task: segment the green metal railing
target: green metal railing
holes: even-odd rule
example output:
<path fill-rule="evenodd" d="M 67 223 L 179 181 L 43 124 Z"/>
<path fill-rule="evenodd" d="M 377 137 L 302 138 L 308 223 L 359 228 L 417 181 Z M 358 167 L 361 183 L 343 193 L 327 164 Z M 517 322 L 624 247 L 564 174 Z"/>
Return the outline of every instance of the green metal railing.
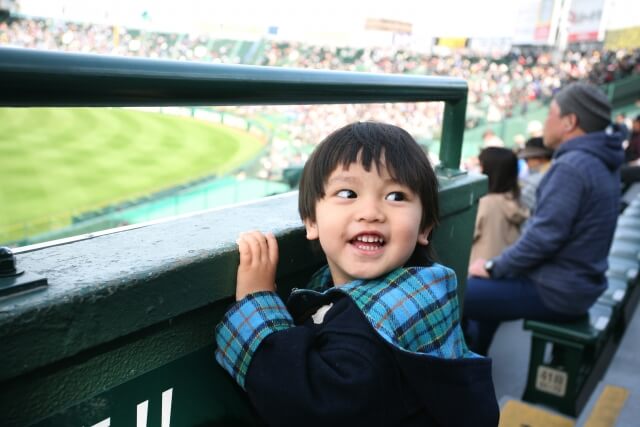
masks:
<path fill-rule="evenodd" d="M 455 78 L 287 69 L 251 66 L 227 65 L 76 54 L 5 48 L 0 48 L 0 106 L 9 107 L 60 107 L 91 106 L 262 105 L 445 101 L 445 107 L 440 161 L 445 169 L 457 169 L 459 164 L 467 102 L 467 85 L 464 80 Z"/>
<path fill-rule="evenodd" d="M 231 379 L 214 361 L 213 329 L 233 298 L 238 257 L 235 240 L 240 232 L 257 228 L 274 232 L 279 239 L 278 292 L 285 298 L 292 286 L 302 286 L 324 259 L 306 240 L 296 209 L 297 194 L 292 193 L 249 204 L 165 221 L 16 249 L 18 268 L 46 278 L 49 286 L 24 293 L 6 294 L 0 301 L 0 426 L 128 426 L 259 425 L 249 403 Z M 314 71 L 147 60 L 0 48 L 0 107 L 295 104 L 445 101 L 440 177 L 441 225 L 432 240 L 441 262 L 454 268 L 459 278 L 459 292 L 463 293 L 478 198 L 486 192 L 486 178 L 462 173 L 458 170 L 463 134 L 467 86 L 461 79 Z M 0 278 L 0 290 L 6 283 L 6 278 Z"/>
<path fill-rule="evenodd" d="M 614 81 L 604 86 L 604 88 L 614 108 L 619 108 L 624 106 L 633 104 L 638 101 L 640 90 L 640 75 L 633 75 L 617 81 Z"/>

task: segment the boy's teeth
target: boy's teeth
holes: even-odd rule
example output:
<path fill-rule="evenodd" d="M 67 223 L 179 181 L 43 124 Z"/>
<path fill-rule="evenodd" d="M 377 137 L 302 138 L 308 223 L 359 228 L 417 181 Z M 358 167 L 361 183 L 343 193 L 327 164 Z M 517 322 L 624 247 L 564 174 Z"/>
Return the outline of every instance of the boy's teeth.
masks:
<path fill-rule="evenodd" d="M 361 236 L 357 236 L 355 240 L 367 243 L 384 243 L 384 239 L 382 237 L 376 236 L 370 236 L 365 235 Z"/>

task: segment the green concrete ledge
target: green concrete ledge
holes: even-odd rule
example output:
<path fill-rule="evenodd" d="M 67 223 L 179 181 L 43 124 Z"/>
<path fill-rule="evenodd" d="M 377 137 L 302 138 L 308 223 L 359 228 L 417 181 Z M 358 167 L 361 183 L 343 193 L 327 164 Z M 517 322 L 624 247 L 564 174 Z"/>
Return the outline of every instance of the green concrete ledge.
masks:
<path fill-rule="evenodd" d="M 302 285 L 323 262 L 321 254 L 305 239 L 302 225 L 297 213 L 297 193 L 289 193 L 233 207 L 213 210 L 182 218 L 62 244 L 15 250 L 19 268 L 47 277 L 48 288 L 0 300 L 0 337 L 3 347 L 0 357 L 0 380 L 4 386 L 0 392 L 0 425 L 28 424 L 124 383 L 213 344 L 213 328 L 226 308 L 233 300 L 238 255 L 235 240 L 240 232 L 255 229 L 276 232 L 281 252 L 278 276 L 279 291 L 285 297 L 291 287 Z M 486 178 L 462 174 L 451 178 L 440 178 L 441 225 L 433 239 L 441 261 L 457 270 L 462 293 L 478 199 L 486 190 Z"/>
<path fill-rule="evenodd" d="M 285 242 L 296 240 L 289 245 L 282 244 L 282 260 L 278 274 L 285 275 L 310 266 L 309 246 L 301 237 L 300 221 L 297 216 L 295 195 L 287 195 L 231 209 L 223 209 L 194 216 L 66 244 L 48 247 L 30 252 L 15 251 L 19 267 L 47 277 L 50 286 L 46 289 L 0 301 L 0 335 L 4 350 L 0 354 L 0 379 L 4 380 L 75 354 L 85 349 L 104 343 L 233 295 L 236 270 L 238 261 L 235 240 L 240 232 L 255 228 L 274 231 Z"/>
<path fill-rule="evenodd" d="M 49 285 L 46 289 L 0 300 L 0 339 L 4 345 L 0 357 L 0 380 L 4 385 L 0 391 L 0 425 L 20 425 L 28 419 L 36 419 L 118 385 L 169 362 L 213 343 L 213 328 L 227 305 L 233 301 L 238 258 L 235 241 L 240 232 L 255 228 L 274 231 L 280 240 L 281 256 L 278 273 L 279 278 L 294 278 L 299 272 L 316 268 L 321 261 L 304 238 L 297 214 L 297 194 L 287 194 L 232 208 L 215 210 L 192 216 L 66 244 L 15 252 L 19 268 L 47 277 Z"/>

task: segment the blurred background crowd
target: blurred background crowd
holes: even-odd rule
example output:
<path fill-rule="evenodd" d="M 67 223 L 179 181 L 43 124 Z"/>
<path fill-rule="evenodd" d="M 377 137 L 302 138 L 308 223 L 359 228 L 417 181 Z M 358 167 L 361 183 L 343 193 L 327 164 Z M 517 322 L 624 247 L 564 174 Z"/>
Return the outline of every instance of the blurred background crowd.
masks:
<path fill-rule="evenodd" d="M 525 115 L 532 107 L 547 103 L 560 87 L 570 81 L 585 80 L 598 84 L 605 84 L 640 72 L 640 49 L 603 50 L 598 48 L 558 51 L 543 47 L 530 47 L 514 49 L 500 57 L 478 55 L 469 50 L 451 52 L 443 57 L 392 46 L 363 48 L 313 45 L 301 42 L 263 39 L 257 41 L 221 40 L 198 34 L 150 32 L 125 27 L 32 18 L 15 18 L 0 23 L 0 45 L 28 48 L 192 61 L 317 69 L 459 77 L 467 80 L 469 91 L 466 127 L 470 129 L 482 124 L 495 124 L 512 117 Z M 409 103 L 405 104 L 370 104 L 243 107 L 242 114 L 273 113 L 288 118 L 279 124 L 278 134 L 287 138 L 275 138 L 262 161 L 262 177 L 278 175 L 287 166 L 303 163 L 310 150 L 339 123 L 361 120 L 378 120 L 396 124 L 407 129 L 419 140 L 431 141 L 439 138 L 443 107 L 442 103 Z M 530 123 L 528 131 L 515 141 L 484 142 L 484 145 L 523 145 L 526 138 L 539 132 L 540 123 Z M 437 162 L 437 153 L 430 153 L 433 160 Z"/>

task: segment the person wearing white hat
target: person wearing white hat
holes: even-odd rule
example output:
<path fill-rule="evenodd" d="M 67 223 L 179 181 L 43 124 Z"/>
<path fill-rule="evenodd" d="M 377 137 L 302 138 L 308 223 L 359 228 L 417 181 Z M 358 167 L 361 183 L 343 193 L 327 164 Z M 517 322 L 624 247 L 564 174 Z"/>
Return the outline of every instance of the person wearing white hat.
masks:
<path fill-rule="evenodd" d="M 521 187 L 520 202 L 532 212 L 534 211 L 536 199 L 536 191 L 544 175 L 550 167 L 553 150 L 544 146 L 543 137 L 536 137 L 528 139 L 523 149 L 518 152 L 518 157 L 526 162 L 528 174 L 521 179 Z"/>

